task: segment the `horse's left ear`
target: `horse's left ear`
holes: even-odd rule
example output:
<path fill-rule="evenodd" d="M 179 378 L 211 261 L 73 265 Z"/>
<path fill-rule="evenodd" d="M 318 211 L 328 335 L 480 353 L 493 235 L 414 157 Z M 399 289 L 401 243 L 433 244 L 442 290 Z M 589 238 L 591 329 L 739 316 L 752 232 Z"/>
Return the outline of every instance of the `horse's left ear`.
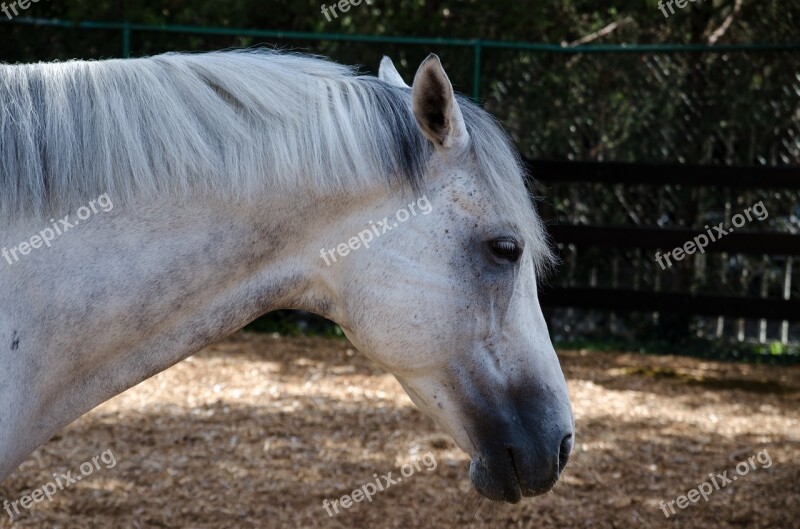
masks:
<path fill-rule="evenodd" d="M 438 57 L 434 54 L 430 54 L 423 62 L 416 73 L 412 88 L 413 112 L 421 130 L 434 144 L 437 148 L 448 149 L 465 144 L 469 138 L 461 111 L 459 106 L 451 83 L 444 70 Z"/>
<path fill-rule="evenodd" d="M 379 78 L 387 83 L 401 87 L 408 88 L 408 86 L 404 81 L 394 65 L 393 61 L 388 56 L 384 56 L 381 61 L 379 68 Z"/>

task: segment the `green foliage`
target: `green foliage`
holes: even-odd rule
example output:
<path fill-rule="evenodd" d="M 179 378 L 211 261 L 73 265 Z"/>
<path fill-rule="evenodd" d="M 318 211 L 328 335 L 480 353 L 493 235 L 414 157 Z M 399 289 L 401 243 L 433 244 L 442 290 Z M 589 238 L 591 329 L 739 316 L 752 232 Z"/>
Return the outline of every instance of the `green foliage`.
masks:
<path fill-rule="evenodd" d="M 291 336 L 309 335 L 333 338 L 344 338 L 344 334 L 341 328 L 334 323 L 319 316 L 305 312 L 288 310 L 278 310 L 270 313 L 252 322 L 243 329 L 247 332 L 268 333 L 276 333 Z"/>

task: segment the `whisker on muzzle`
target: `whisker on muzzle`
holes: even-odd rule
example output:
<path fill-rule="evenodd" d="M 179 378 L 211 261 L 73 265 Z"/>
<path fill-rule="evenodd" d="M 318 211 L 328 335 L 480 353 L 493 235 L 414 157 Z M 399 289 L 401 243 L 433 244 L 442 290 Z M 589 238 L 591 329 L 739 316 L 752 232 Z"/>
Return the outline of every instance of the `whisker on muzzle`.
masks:
<path fill-rule="evenodd" d="M 469 529 L 473 527 L 477 521 L 477 515 L 484 503 L 490 501 L 474 490 L 462 500 L 464 504 L 459 512 L 466 512 L 470 513 L 467 519 L 467 524 L 463 525 L 458 519 L 455 519 L 450 527 L 452 529 L 460 528 L 465 526 Z"/>
<path fill-rule="evenodd" d="M 566 488 L 569 494 L 574 496 L 576 493 L 569 485 L 565 479 L 566 470 L 560 477 L 554 486 L 552 491 L 556 491 L 557 488 Z"/>

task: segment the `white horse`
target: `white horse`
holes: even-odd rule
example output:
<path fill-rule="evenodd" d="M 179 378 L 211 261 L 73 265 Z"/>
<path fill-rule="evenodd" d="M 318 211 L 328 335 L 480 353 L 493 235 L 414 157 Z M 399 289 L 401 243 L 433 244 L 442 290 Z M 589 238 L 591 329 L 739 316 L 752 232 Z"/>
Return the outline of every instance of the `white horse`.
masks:
<path fill-rule="evenodd" d="M 537 298 L 536 278 L 551 260 L 548 244 L 523 183 L 523 172 L 512 143 L 488 113 L 455 94 L 438 58 L 432 54 L 421 65 L 410 88 L 385 58 L 378 79 L 320 59 L 290 54 L 248 51 L 167 55 L 131 60 L 0 66 L 0 284 L 0 482 L 31 452 L 64 426 L 101 403 L 275 309 L 304 309 L 338 322 L 354 345 L 394 375 L 421 410 L 435 419 L 472 458 L 470 473 L 475 489 L 490 499 L 512 502 L 551 489 L 565 465 L 574 440 L 574 423 L 566 386 Z M 427 210 L 404 221 L 398 213 L 416 206 Z"/>

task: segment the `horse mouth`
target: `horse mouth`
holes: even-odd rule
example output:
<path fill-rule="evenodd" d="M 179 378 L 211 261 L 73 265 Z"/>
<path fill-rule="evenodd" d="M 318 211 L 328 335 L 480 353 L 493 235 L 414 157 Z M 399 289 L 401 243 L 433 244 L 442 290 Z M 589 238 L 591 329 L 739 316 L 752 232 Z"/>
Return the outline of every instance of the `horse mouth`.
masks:
<path fill-rule="evenodd" d="M 476 491 L 488 499 L 499 502 L 504 502 L 512 504 L 518 503 L 522 497 L 532 497 L 546 493 L 553 488 L 558 478 L 553 478 L 546 482 L 531 483 L 527 481 L 521 481 L 514 469 L 504 475 L 489 468 L 484 461 L 477 459 L 471 462 L 470 469 L 470 477 Z"/>
<path fill-rule="evenodd" d="M 480 457 L 472 460 L 470 467 L 470 477 L 476 491 L 490 500 L 514 504 L 519 502 L 522 497 L 532 497 L 544 494 L 551 490 L 557 482 L 567 463 L 572 446 L 572 435 L 567 435 L 562 439 L 558 450 L 557 457 L 539 458 L 535 451 L 518 449 L 514 447 L 506 447 L 487 457 Z"/>

